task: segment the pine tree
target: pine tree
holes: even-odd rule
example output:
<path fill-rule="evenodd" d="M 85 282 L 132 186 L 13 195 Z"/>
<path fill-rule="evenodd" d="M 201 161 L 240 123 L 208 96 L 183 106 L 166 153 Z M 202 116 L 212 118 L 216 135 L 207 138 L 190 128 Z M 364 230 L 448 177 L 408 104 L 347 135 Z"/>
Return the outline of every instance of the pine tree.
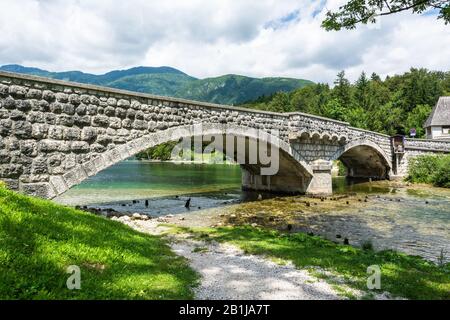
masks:
<path fill-rule="evenodd" d="M 337 78 L 334 82 L 335 86 L 333 90 L 334 96 L 338 101 L 340 106 L 344 108 L 350 107 L 351 103 L 351 91 L 350 84 L 349 80 L 345 77 L 345 71 L 342 71 L 337 74 Z"/>
<path fill-rule="evenodd" d="M 365 72 L 363 71 L 358 79 L 355 84 L 355 94 L 356 104 L 363 108 L 366 111 L 369 107 L 368 99 L 369 89 L 369 81 L 366 76 Z"/>

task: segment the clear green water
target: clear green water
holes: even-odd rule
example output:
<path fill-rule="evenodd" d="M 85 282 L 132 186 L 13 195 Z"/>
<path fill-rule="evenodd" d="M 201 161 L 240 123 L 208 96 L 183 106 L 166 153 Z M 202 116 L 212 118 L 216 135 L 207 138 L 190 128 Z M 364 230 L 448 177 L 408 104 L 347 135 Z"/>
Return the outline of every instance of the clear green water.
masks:
<path fill-rule="evenodd" d="M 181 164 L 167 162 L 149 162 L 133 160 L 129 160 L 120 163 L 109 168 L 86 180 L 56 199 L 58 202 L 71 205 L 105 204 L 106 203 L 127 200 L 155 198 L 178 195 L 193 194 L 203 194 L 238 193 L 240 189 L 241 173 L 239 166 L 231 165 Z"/>
<path fill-rule="evenodd" d="M 185 203 L 190 197 L 192 206 L 189 212 L 212 209 L 216 212 L 226 212 L 228 205 L 239 206 L 240 201 L 252 200 L 257 197 L 257 193 L 245 193 L 240 190 L 241 174 L 239 166 L 231 165 L 182 164 L 132 161 L 122 162 L 103 171 L 80 184 L 55 200 L 61 203 L 71 205 L 86 205 L 99 208 L 112 208 L 118 211 L 133 213 L 137 212 L 157 216 L 168 214 L 186 213 Z M 333 189 L 335 193 L 354 193 L 370 196 L 371 200 L 364 208 L 352 206 L 344 210 L 331 210 L 315 215 L 309 215 L 306 220 L 315 233 L 321 234 L 333 240 L 337 233 L 349 239 L 351 243 L 356 244 L 371 240 L 378 249 L 391 248 L 426 257 L 434 261 L 442 248 L 446 252 L 447 260 L 450 256 L 450 190 L 438 188 L 422 188 L 412 189 L 392 187 L 384 183 L 350 183 L 343 178 L 334 178 Z M 274 204 L 274 210 L 282 210 L 283 201 Z M 270 197 L 265 193 L 264 198 Z"/>

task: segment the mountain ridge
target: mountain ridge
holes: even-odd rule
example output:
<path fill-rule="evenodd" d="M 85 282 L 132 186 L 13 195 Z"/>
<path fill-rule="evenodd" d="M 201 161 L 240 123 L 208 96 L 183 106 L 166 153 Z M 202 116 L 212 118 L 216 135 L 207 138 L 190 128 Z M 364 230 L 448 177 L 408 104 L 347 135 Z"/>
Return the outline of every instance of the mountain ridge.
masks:
<path fill-rule="evenodd" d="M 56 79 L 103 86 L 145 93 L 189 99 L 222 104 L 236 105 L 265 96 L 270 96 L 277 92 L 288 92 L 314 83 L 308 80 L 283 77 L 272 77 L 256 78 L 233 74 L 229 74 L 201 79 L 191 76 L 175 68 L 166 66 L 156 67 L 141 66 L 120 70 L 114 70 L 98 75 L 75 70 L 59 72 L 53 72 L 38 68 L 24 66 L 15 64 L 0 66 L 0 70 L 46 77 Z"/>

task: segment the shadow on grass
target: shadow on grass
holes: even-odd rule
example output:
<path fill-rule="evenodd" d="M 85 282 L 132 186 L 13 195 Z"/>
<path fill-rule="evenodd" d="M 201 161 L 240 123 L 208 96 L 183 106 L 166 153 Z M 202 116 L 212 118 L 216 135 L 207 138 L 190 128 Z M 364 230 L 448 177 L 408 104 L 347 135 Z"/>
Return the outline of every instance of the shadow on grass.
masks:
<path fill-rule="evenodd" d="M 0 188 L 0 297 L 5 299 L 193 299 L 192 286 L 196 284 L 198 276 L 187 264 L 184 259 L 173 254 L 163 240 L 158 237 L 139 233 L 122 224 L 46 201 L 23 196 L 4 189 Z M 65 272 L 68 265 L 78 265 L 81 270 L 81 290 L 67 290 L 66 281 L 70 275 Z"/>

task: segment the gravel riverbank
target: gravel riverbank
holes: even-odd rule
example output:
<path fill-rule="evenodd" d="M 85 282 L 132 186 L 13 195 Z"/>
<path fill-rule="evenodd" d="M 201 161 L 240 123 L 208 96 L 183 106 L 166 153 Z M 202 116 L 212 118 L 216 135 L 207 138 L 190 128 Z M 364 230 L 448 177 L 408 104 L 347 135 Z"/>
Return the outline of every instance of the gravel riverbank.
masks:
<path fill-rule="evenodd" d="M 259 256 L 249 255 L 233 245 L 193 240 L 185 235 L 175 235 L 170 238 L 170 245 L 174 252 L 188 259 L 191 267 L 201 275 L 201 284 L 195 289 L 196 299 L 274 299 L 302 299 L 306 300 L 313 299 L 341 299 L 331 285 L 310 275 L 308 271 L 296 269 L 291 263 L 281 265 Z M 149 220 L 137 220 L 119 219 L 126 224 L 139 231 L 154 234 L 160 234 L 168 229 L 163 226 L 159 226 L 160 222 L 155 219 Z"/>

